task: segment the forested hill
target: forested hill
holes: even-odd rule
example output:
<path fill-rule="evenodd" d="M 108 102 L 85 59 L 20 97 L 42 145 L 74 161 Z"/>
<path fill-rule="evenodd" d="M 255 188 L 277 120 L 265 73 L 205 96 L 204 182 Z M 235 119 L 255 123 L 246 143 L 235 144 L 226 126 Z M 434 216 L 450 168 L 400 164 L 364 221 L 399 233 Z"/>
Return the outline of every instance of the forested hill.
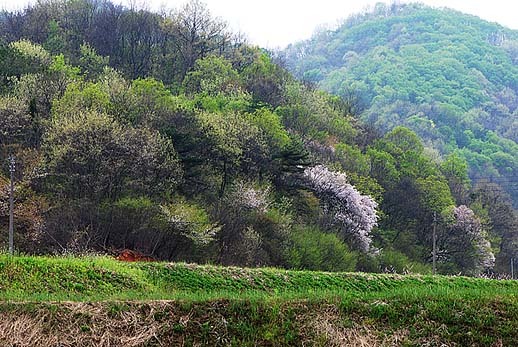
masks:
<path fill-rule="evenodd" d="M 499 184 L 513 197 L 514 203 L 518 205 L 518 32 L 449 9 L 434 9 L 421 4 L 391 5 L 378 4 L 371 12 L 352 16 L 335 30 L 320 31 L 309 40 L 289 46 L 284 53 L 290 70 L 299 78 L 316 83 L 322 88 L 352 101 L 353 107 L 363 120 L 386 132 L 399 125 L 404 125 L 418 133 L 428 148 L 443 154 L 455 152 L 467 159 L 470 166 L 470 175 L 476 182 L 485 179 Z"/>
<path fill-rule="evenodd" d="M 23 253 L 114 253 L 127 248 L 161 259 L 253 266 L 266 266 L 333 271 L 431 272 L 432 229 L 437 231 L 437 266 L 440 273 L 508 273 L 511 258 L 518 258 L 518 219 L 509 200 L 497 185 L 487 182 L 471 183 L 463 153 L 435 158 L 413 131 L 400 126 L 382 135 L 354 117 L 351 102 L 300 82 L 263 50 L 249 45 L 228 29 L 224 21 L 211 16 L 204 3 L 195 0 L 164 14 L 115 5 L 105 0 L 44 0 L 19 12 L 0 12 L 0 250 L 8 241 L 10 168 L 7 156 L 15 157 L 15 248 Z M 496 129 L 477 143 L 497 148 L 501 164 L 516 160 L 510 153 L 515 143 L 497 136 L 505 129 Z M 473 129 L 473 139 L 486 131 Z"/>

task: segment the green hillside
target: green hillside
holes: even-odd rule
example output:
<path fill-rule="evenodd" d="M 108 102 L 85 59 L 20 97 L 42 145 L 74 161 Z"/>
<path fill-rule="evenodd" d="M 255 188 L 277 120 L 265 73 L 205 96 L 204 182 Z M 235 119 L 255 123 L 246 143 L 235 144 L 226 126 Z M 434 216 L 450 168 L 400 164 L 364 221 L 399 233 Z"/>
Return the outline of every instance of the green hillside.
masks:
<path fill-rule="evenodd" d="M 107 258 L 87 258 L 11 257 L 0 255 L 0 309 L 3 318 L 0 324 L 0 344 L 5 345 L 22 345 L 41 346 L 54 344 L 90 346 L 120 345 L 125 342 L 140 346 L 178 345 L 247 346 L 289 346 L 305 344 L 320 346 L 367 343 L 371 346 L 400 345 L 417 346 L 425 343 L 483 346 L 498 344 L 509 346 L 518 340 L 518 317 L 517 282 L 457 277 L 291 271 L 262 268 L 254 269 L 167 263 L 123 263 Z"/>
<path fill-rule="evenodd" d="M 518 340 L 518 282 L 511 279 L 510 266 L 518 256 L 518 215 L 508 195 L 495 182 L 470 180 L 468 164 L 478 153 L 496 180 L 515 169 L 511 123 L 492 122 L 492 132 L 482 127 L 466 133 L 471 145 L 480 145 L 480 153 L 466 146 L 454 151 L 439 131 L 447 126 L 437 121 L 425 129 L 438 132 L 432 144 L 408 127 L 369 123 L 371 108 L 366 109 L 366 123 L 357 117 L 361 98 L 338 97 L 300 80 L 287 71 L 273 53 L 247 44 L 220 19 L 213 17 L 201 1 L 193 0 L 169 12 L 154 13 L 134 6 L 129 8 L 104 0 L 44 0 L 17 12 L 0 12 L 0 317 L 0 346 L 388 346 L 513 346 Z M 464 105 L 470 113 L 478 101 L 504 112 L 514 112 L 493 100 L 495 95 L 515 96 L 514 64 L 500 74 L 496 59 L 486 83 L 497 88 L 487 93 L 473 86 L 472 100 L 451 107 L 451 120 Z M 7 256 L 11 200 L 13 204 L 14 255 Z M 112 258 L 133 256 L 150 262 L 126 263 Z M 445 111 L 452 101 L 447 98 L 429 107 Z M 441 157 L 431 145 L 450 153 Z M 499 79 L 511 92 L 497 89 Z M 363 98 L 375 100 L 365 87 Z M 367 23 L 369 16 L 356 18 Z"/>
<path fill-rule="evenodd" d="M 289 69 L 299 78 L 316 83 L 322 88 L 350 101 L 352 109 L 367 123 L 386 133 L 400 124 L 417 132 L 428 148 L 441 154 L 457 153 L 468 161 L 473 184 L 487 180 L 499 185 L 510 194 L 516 207 L 518 200 L 518 32 L 449 9 L 436 9 L 417 4 L 388 5 L 378 4 L 371 12 L 351 17 L 335 30 L 317 32 L 310 40 L 291 45 L 284 52 Z"/>
<path fill-rule="evenodd" d="M 221 19 L 213 17 L 202 2 L 194 0 L 171 12 L 159 13 L 116 5 L 108 1 L 80 0 L 42 1 L 22 11 L 0 13 L 0 248 L 7 248 L 9 217 L 10 169 L 7 157 L 15 157 L 14 188 L 14 249 L 25 254 L 113 254 L 129 248 L 160 260 L 254 267 L 265 266 L 302 270 L 382 272 L 431 274 L 433 229 L 437 237 L 437 272 L 444 274 L 482 275 L 510 275 L 510 262 L 518 257 L 518 217 L 505 193 L 491 182 L 471 183 L 463 151 L 440 158 L 410 128 L 398 126 L 383 134 L 355 117 L 350 101 L 319 90 L 296 79 L 269 52 L 242 42 Z M 493 134 L 500 147 L 510 143 Z M 502 149 L 502 164 L 512 153 Z"/>

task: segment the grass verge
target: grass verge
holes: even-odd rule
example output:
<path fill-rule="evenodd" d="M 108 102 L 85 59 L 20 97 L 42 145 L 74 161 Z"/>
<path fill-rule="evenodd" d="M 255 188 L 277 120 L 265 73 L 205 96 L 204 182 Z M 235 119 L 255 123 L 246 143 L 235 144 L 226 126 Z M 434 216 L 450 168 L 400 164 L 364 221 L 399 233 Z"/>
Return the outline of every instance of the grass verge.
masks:
<path fill-rule="evenodd" d="M 291 346 L 295 345 L 326 346 L 360 345 L 371 346 L 509 346 L 518 345 L 518 282 L 458 277 L 289 271 L 269 268 L 254 269 L 162 263 L 123 263 L 107 258 L 11 257 L 0 254 L 0 310 L 3 318 L 0 324 L 0 345 L 5 346 L 114 346 L 206 345 L 215 346 Z"/>

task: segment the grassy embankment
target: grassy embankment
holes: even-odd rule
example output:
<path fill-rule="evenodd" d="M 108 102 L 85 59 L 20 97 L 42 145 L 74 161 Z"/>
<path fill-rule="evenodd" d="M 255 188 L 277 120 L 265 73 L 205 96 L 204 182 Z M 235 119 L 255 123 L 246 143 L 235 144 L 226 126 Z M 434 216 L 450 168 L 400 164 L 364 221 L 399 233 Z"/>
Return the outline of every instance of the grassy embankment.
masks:
<path fill-rule="evenodd" d="M 72 346 L 145 345 L 251 345 L 366 345 L 451 346 L 455 345 L 494 346 L 518 346 L 518 281 L 501 281 L 460 277 L 311 272 L 159 263 L 122 263 L 106 258 L 82 258 L 10 257 L 0 254 L 0 345 Z"/>

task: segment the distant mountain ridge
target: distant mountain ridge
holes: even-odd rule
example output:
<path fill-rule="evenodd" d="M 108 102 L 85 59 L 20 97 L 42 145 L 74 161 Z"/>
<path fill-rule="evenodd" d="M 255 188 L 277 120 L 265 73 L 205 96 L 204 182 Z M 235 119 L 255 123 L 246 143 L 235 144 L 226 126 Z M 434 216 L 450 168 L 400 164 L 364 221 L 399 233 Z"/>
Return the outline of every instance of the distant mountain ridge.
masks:
<path fill-rule="evenodd" d="M 338 29 L 317 32 L 311 39 L 288 46 L 284 53 L 287 66 L 296 76 L 344 98 L 352 104 L 354 112 L 360 113 L 362 119 L 385 132 L 399 125 L 407 126 L 418 133 L 428 147 L 442 154 L 456 152 L 465 157 L 470 165 L 470 176 L 476 182 L 486 178 L 501 185 L 511 196 L 516 206 L 518 198 L 518 32 L 450 9 L 436 9 L 420 4 L 387 5 L 377 4 L 372 12 L 351 16 Z"/>

